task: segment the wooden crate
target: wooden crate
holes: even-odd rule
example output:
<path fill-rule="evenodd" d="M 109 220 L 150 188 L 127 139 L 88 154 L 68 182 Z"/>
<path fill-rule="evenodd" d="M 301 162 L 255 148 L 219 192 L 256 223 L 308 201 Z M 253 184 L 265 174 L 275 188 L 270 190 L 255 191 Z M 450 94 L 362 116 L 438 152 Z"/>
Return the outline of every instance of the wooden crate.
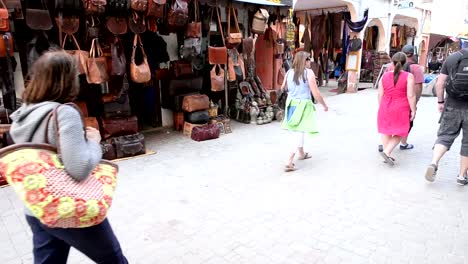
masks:
<path fill-rule="evenodd" d="M 186 122 L 184 122 L 184 127 L 183 134 L 187 136 L 191 137 L 191 134 L 194 127 L 206 125 L 204 124 L 193 124 Z"/>

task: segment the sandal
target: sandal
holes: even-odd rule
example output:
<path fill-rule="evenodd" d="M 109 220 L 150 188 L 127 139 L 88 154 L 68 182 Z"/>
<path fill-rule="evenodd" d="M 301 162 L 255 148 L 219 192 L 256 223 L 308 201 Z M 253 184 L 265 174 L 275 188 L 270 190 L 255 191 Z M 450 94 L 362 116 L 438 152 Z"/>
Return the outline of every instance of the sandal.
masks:
<path fill-rule="evenodd" d="M 410 150 L 414 148 L 414 145 L 410 144 L 402 145 L 400 143 L 400 150 Z"/>
<path fill-rule="evenodd" d="M 293 165 L 286 165 L 284 169 L 285 172 L 292 172 L 296 170 L 295 164 L 291 164 Z"/>
<path fill-rule="evenodd" d="M 386 153 L 382 152 L 380 153 L 383 158 L 384 158 L 385 162 L 391 166 L 394 166 L 395 164 L 394 162 L 395 160 L 387 155 Z"/>
<path fill-rule="evenodd" d="M 299 157 L 298 160 L 304 160 L 312 158 L 312 156 L 307 152 L 306 152 L 303 157 Z"/>

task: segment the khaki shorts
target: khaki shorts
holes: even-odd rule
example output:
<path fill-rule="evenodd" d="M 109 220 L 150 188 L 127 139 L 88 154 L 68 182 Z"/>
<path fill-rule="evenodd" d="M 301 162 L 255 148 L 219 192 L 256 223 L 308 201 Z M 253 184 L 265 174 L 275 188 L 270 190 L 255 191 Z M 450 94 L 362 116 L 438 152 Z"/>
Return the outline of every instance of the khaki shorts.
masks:
<path fill-rule="evenodd" d="M 468 157 L 468 102 L 463 102 L 463 104 L 460 102 L 454 103 L 449 100 L 447 100 L 444 111 L 441 117 L 440 123 L 440 127 L 438 133 L 438 138 L 436 143 L 444 146 L 450 149 L 453 144 L 455 140 L 459 135 L 462 131 L 462 144 L 460 154 L 465 157 Z"/>

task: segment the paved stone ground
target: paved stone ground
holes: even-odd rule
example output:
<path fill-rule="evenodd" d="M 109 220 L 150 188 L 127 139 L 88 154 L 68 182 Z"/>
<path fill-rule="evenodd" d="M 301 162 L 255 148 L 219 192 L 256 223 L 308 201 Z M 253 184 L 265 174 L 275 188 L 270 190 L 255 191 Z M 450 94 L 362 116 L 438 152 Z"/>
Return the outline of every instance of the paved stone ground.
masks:
<path fill-rule="evenodd" d="M 308 263 L 468 263 L 468 209 L 466 194 L 468 190 L 455 184 L 459 160 L 458 155 L 459 141 L 441 163 L 440 176 L 434 184 L 425 183 L 423 175 L 431 156 L 431 148 L 435 138 L 438 116 L 435 98 L 422 98 L 411 142 L 416 145 L 416 149 L 408 152 L 396 151 L 397 166 L 390 168 L 383 164 L 377 152 L 379 137 L 376 131 L 376 90 L 369 90 L 358 93 L 329 97 L 330 113 L 320 112 L 321 137 L 306 139 L 306 148 L 313 154 L 313 159 L 296 163 L 300 170 L 287 174 L 281 171 L 289 147 L 289 132 L 280 130 L 278 123 L 261 126 L 233 124 L 233 133 L 214 141 L 198 143 L 173 132 L 161 132 L 147 136 L 149 148 L 159 151 L 157 155 L 121 162 L 120 182 L 110 218 L 122 246 L 131 263 L 197 264 L 251 263 Z M 31 236 L 23 218 L 21 205 L 9 187 L 0 190 L 0 264 L 32 263 L 31 248 Z M 91 263 L 83 256 L 73 250 L 69 263 Z"/>

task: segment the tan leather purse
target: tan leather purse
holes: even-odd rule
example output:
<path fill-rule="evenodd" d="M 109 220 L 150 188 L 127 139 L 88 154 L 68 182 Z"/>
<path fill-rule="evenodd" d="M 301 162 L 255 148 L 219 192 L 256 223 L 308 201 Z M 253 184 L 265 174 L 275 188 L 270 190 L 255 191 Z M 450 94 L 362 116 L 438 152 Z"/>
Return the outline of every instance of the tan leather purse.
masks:
<path fill-rule="evenodd" d="M 227 48 L 234 48 L 238 46 L 238 45 L 242 43 L 242 39 L 243 37 L 241 32 L 239 26 L 236 13 L 234 9 L 235 8 L 229 7 L 228 10 L 228 16 L 227 20 L 228 24 L 227 30 L 226 43 Z M 231 24 L 231 13 L 234 19 L 234 25 Z"/>
<path fill-rule="evenodd" d="M 86 74 L 87 72 L 87 60 L 89 56 L 89 52 L 87 51 L 81 50 L 81 49 L 74 35 L 72 34 L 73 35 L 66 34 L 64 39 L 62 43 L 62 49 L 63 49 L 68 53 L 74 57 L 76 61 L 79 74 Z M 72 40 L 75 45 L 76 49 L 74 50 L 65 50 L 65 45 L 67 41 L 68 40 Z"/>
<path fill-rule="evenodd" d="M 145 83 L 151 80 L 151 72 L 143 46 L 140 36 L 137 34 L 135 34 L 134 41 L 133 49 L 130 66 L 130 73 L 132 81 L 136 83 Z M 137 47 L 140 47 L 142 51 L 143 58 L 143 62 L 141 64 L 137 65 L 135 61 L 135 56 Z"/>
<path fill-rule="evenodd" d="M 93 84 L 101 84 L 106 82 L 110 79 L 107 70 L 107 60 L 105 56 L 104 58 L 103 52 L 97 39 L 95 38 L 92 42 L 91 49 L 89 55 L 89 57 L 86 62 L 87 66 L 87 79 L 88 83 Z"/>
<path fill-rule="evenodd" d="M 225 72 L 219 64 L 216 64 L 213 68 L 210 73 L 211 83 L 211 91 L 215 92 L 222 91 L 225 89 Z M 217 69 L 218 71 L 220 73 L 217 73 Z"/>
<path fill-rule="evenodd" d="M 208 56 L 209 64 L 226 64 L 227 62 L 227 49 L 225 45 L 225 42 L 224 35 L 220 18 L 219 10 L 217 7 L 213 7 L 211 13 L 211 17 L 210 21 L 211 23 L 213 17 L 214 11 L 216 8 L 218 26 L 218 30 L 220 31 L 224 47 L 216 47 L 212 46 L 208 43 Z M 208 41 L 210 40 L 211 33 L 211 29 L 208 34 Z"/>
<path fill-rule="evenodd" d="M 187 26 L 187 29 L 185 35 L 188 38 L 201 38 L 202 36 L 202 24 L 200 21 L 198 4 L 198 0 L 194 0 L 194 22 L 190 22 Z"/>

